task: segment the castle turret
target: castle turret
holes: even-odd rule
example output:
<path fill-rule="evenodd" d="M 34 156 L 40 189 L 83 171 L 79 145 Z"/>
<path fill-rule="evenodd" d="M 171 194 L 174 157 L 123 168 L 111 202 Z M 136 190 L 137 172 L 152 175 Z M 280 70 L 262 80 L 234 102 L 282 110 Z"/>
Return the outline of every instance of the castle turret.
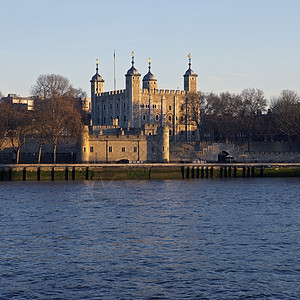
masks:
<path fill-rule="evenodd" d="M 100 116 L 97 117 L 96 113 L 97 111 L 96 102 L 96 98 L 101 95 L 101 94 L 104 90 L 104 82 L 103 78 L 99 74 L 98 60 L 96 60 L 96 74 L 92 77 L 90 81 L 91 83 L 91 101 L 92 123 L 93 125 L 97 125 L 101 124 L 101 121 L 102 115 L 100 112 Z"/>
<path fill-rule="evenodd" d="M 162 138 L 163 146 L 162 151 L 163 149 L 163 161 L 165 162 L 169 162 L 169 129 L 166 125 L 165 127 L 164 125 L 162 134 L 163 134 Z"/>
<path fill-rule="evenodd" d="M 193 92 L 197 92 L 197 79 L 198 75 L 191 69 L 191 56 L 190 54 L 188 55 L 189 61 L 189 67 L 188 69 L 183 76 L 184 76 L 184 90 L 186 91 Z"/>
<path fill-rule="evenodd" d="M 160 155 L 159 160 L 162 162 L 169 162 L 169 127 L 167 126 L 160 126 L 157 132 L 158 136 L 158 146 Z"/>
<path fill-rule="evenodd" d="M 126 108 L 126 116 L 127 116 L 126 120 L 128 120 L 133 127 L 140 127 L 139 108 L 140 91 L 141 83 L 141 75 L 138 71 L 134 66 L 134 52 L 132 52 L 132 60 L 131 62 L 132 66 L 127 72 L 125 76 L 126 78 L 126 94 L 127 104 L 125 110 Z"/>
<path fill-rule="evenodd" d="M 151 73 L 151 64 L 150 57 L 148 61 L 149 65 L 148 68 L 149 70 L 147 74 L 143 77 L 143 89 L 145 89 L 152 90 L 157 89 L 157 80 L 155 76 Z"/>
<path fill-rule="evenodd" d="M 78 162 L 81 163 L 85 163 L 89 162 L 89 150 L 90 152 L 89 143 L 89 130 L 88 126 L 84 126 L 83 130 L 79 138 L 78 149 Z"/>

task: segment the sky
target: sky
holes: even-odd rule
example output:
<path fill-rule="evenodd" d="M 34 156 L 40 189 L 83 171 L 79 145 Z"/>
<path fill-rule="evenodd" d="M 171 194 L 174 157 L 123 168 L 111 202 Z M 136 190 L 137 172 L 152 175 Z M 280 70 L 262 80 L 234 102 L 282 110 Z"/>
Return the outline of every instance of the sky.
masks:
<path fill-rule="evenodd" d="M 84 89 L 90 95 L 90 79 L 95 73 L 95 61 L 99 58 L 99 72 L 105 81 L 104 86 L 105 91 L 113 90 L 113 52 L 116 51 L 116 75 L 117 89 L 125 89 L 125 74 L 131 66 L 131 51 L 135 52 L 135 66 L 144 77 L 148 70 L 148 58 L 151 58 L 152 70 L 158 81 L 158 87 L 162 89 L 183 89 L 183 75 L 188 67 L 188 53 L 192 55 L 192 68 L 198 75 L 198 89 L 204 92 L 226 92 L 238 93 L 247 88 L 258 88 L 263 90 L 268 99 L 279 94 L 284 89 L 294 90 L 300 94 L 300 40 L 299 36 L 300 24 L 300 0 L 294 0 L 155 0 L 149 1 L 101 0 L 0 0 L 0 90 L 4 94 L 13 93 L 23 96 L 29 96 L 31 88 L 40 74 L 58 74 L 68 78 L 73 87 Z"/>

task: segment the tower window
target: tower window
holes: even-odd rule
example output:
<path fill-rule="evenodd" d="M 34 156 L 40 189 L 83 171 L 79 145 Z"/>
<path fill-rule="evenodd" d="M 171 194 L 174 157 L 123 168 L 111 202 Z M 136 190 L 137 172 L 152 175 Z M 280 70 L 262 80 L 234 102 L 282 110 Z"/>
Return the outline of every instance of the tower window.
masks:
<path fill-rule="evenodd" d="M 169 106 L 169 110 L 172 110 L 172 108 L 170 104 Z"/>
<path fill-rule="evenodd" d="M 143 114 L 142 117 L 143 121 L 147 120 L 146 119 L 146 114 Z"/>
<path fill-rule="evenodd" d="M 119 105 L 120 104 L 116 103 L 116 109 L 119 109 Z"/>
<path fill-rule="evenodd" d="M 126 107 L 126 103 L 124 101 L 123 106 L 124 110 Z"/>
<path fill-rule="evenodd" d="M 93 150 L 93 147 L 90 147 L 90 151 L 92 154 Z"/>
<path fill-rule="evenodd" d="M 112 152 L 112 146 L 109 146 L 109 152 Z"/>
<path fill-rule="evenodd" d="M 106 109 L 106 105 L 104 103 L 103 108 L 104 111 Z"/>
<path fill-rule="evenodd" d="M 133 151 L 134 149 L 134 152 L 137 152 L 137 147 L 134 147 Z"/>
<path fill-rule="evenodd" d="M 159 119 L 159 115 L 156 115 L 155 118 L 157 122 Z"/>
<path fill-rule="evenodd" d="M 170 116 L 168 118 L 170 122 L 172 119 L 172 117 Z"/>
<path fill-rule="evenodd" d="M 123 116 L 123 121 L 126 122 L 126 115 Z"/>
<path fill-rule="evenodd" d="M 110 109 L 112 109 L 112 104 L 110 104 Z"/>
<path fill-rule="evenodd" d="M 122 147 L 122 152 L 125 152 L 126 148 L 125 150 L 125 147 Z"/>

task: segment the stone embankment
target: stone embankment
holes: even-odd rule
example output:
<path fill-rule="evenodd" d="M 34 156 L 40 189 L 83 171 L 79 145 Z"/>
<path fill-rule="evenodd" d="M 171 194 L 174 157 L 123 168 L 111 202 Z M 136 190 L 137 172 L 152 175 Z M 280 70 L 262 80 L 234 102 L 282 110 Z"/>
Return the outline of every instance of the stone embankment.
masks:
<path fill-rule="evenodd" d="M 173 179 L 230 178 L 271 177 L 300 177 L 300 163 L 290 164 L 195 164 L 173 164 L 168 164 L 78 164 L 68 165 L 64 164 L 46 165 L 0 165 L 0 181 L 45 181 L 68 180 L 131 180 L 136 179 L 140 180 L 155 179 Z"/>
<path fill-rule="evenodd" d="M 235 158 L 237 162 L 244 163 L 254 163 L 258 162 L 263 163 L 278 163 L 282 162 L 287 163 L 296 163 L 300 161 L 300 152 L 288 151 L 282 144 L 274 143 L 270 145 L 266 144 L 256 144 L 251 146 L 252 151 L 247 151 L 244 145 L 240 145 L 232 143 L 216 143 L 196 145 L 195 143 L 173 143 L 170 147 L 170 161 L 197 161 L 214 162 L 218 160 L 218 154 L 224 150 L 230 153 Z"/>

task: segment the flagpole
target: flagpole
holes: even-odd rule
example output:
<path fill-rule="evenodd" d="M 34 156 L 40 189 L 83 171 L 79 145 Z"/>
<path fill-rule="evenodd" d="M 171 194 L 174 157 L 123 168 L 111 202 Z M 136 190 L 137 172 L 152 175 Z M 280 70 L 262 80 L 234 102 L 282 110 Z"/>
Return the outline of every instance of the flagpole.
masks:
<path fill-rule="evenodd" d="M 116 90 L 116 53 L 114 49 L 114 57 L 113 55 L 114 59 L 114 90 Z"/>

